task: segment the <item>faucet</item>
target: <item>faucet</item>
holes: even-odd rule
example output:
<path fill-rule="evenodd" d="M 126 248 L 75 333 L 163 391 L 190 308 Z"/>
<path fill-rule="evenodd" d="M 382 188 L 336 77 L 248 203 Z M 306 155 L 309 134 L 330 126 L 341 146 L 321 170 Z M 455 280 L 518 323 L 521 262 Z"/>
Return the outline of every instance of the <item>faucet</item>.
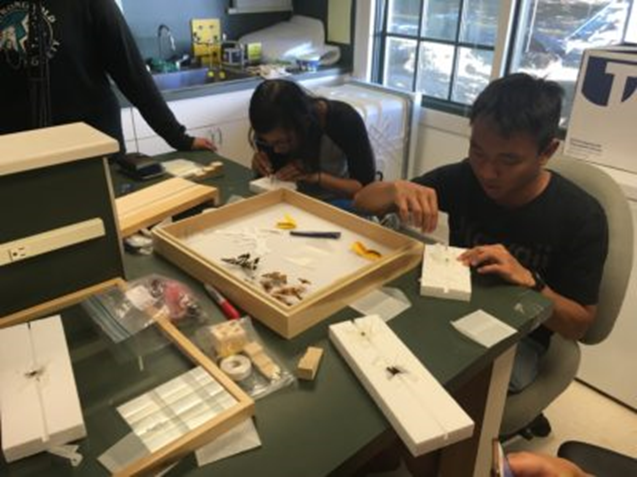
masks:
<path fill-rule="evenodd" d="M 164 34 L 168 37 L 170 44 L 170 49 L 173 55 L 174 55 L 176 51 L 176 47 L 174 38 L 170 29 L 166 24 L 160 24 L 157 31 L 158 51 L 159 59 L 163 61 L 162 41 L 162 37 Z"/>

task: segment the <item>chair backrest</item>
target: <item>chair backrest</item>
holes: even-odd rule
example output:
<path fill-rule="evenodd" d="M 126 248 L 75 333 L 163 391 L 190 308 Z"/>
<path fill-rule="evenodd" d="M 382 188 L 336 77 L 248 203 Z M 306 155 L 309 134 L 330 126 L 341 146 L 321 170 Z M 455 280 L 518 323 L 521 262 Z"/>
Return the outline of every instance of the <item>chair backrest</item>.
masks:
<path fill-rule="evenodd" d="M 600 286 L 598 306 L 596 318 L 580 342 L 587 344 L 595 344 L 604 340 L 611 332 L 622 305 L 626 291 L 632 267 L 633 255 L 633 224 L 631 211 L 625 194 L 612 177 L 599 168 L 579 160 L 562 156 L 551 160 L 548 167 L 565 177 L 596 198 L 606 213 L 609 232 L 609 246 Z"/>

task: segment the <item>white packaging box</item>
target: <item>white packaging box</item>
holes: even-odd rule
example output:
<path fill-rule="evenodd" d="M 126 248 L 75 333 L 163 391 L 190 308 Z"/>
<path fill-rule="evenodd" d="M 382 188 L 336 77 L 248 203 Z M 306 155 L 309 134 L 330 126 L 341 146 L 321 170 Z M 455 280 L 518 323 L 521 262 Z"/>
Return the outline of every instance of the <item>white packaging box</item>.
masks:
<path fill-rule="evenodd" d="M 637 90 L 634 85 L 637 80 L 637 47 L 619 47 L 615 46 L 604 49 L 591 49 L 585 51 L 581 64 L 565 141 L 564 150 L 565 155 L 637 173 L 637 162 L 634 157 L 634 152 L 637 148 L 637 136 L 635 132 L 635 119 L 637 115 Z"/>
<path fill-rule="evenodd" d="M 8 463 L 40 452 L 54 446 L 62 445 L 87 436 L 62 323 L 59 315 L 0 330 L 0 410 L 3 454 Z"/>
<path fill-rule="evenodd" d="M 389 421 L 412 454 L 418 456 L 471 437 L 475 425 L 472 420 L 378 315 L 371 315 L 354 320 L 339 323 L 329 326 L 330 339 Z"/>
<path fill-rule="evenodd" d="M 463 301 L 470 301 L 472 289 L 470 268 L 456 259 L 467 249 L 438 244 L 434 245 L 427 245 L 424 250 L 420 283 L 420 296 L 426 296 Z"/>

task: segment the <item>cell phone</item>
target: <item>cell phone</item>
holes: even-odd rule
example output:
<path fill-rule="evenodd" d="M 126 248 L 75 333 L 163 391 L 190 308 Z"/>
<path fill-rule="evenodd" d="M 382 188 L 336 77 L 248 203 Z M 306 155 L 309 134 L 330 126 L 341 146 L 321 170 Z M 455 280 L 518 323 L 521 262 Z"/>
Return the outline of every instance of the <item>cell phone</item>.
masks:
<path fill-rule="evenodd" d="M 255 142 L 258 151 L 265 153 L 268 157 L 274 173 L 275 173 L 282 168 L 288 163 L 289 159 L 289 154 L 284 154 L 276 153 L 273 147 L 261 141 L 257 140 Z"/>
<path fill-rule="evenodd" d="M 502 447 L 498 439 L 494 438 L 492 442 L 492 458 L 491 477 L 515 477 L 504 454 Z"/>

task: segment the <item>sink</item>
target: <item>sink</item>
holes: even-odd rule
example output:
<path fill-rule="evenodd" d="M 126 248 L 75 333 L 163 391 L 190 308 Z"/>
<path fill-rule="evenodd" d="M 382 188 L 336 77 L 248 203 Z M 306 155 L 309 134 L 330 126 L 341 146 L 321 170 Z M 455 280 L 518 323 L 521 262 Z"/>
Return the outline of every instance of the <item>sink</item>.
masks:
<path fill-rule="evenodd" d="M 209 75 L 210 68 L 206 67 L 202 68 L 186 69 L 174 72 L 164 73 L 157 73 L 152 75 L 156 85 L 161 91 L 186 88 L 219 82 L 250 78 L 254 76 L 249 73 L 242 70 L 224 68 L 222 72 L 226 75 L 224 79 L 220 79 L 219 71 L 215 71 L 215 75 Z"/>

